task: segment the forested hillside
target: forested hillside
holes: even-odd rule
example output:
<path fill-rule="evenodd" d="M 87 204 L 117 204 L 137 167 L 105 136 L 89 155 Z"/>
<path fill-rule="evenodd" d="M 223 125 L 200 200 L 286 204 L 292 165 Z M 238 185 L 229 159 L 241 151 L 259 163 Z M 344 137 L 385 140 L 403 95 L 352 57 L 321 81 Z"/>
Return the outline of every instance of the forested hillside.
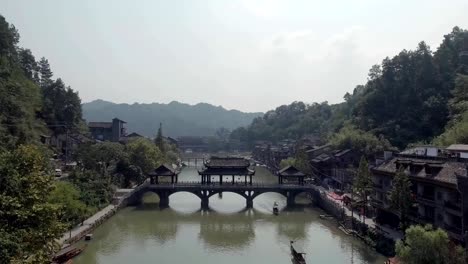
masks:
<path fill-rule="evenodd" d="M 178 157 L 177 149 L 163 140 L 162 129 L 158 134 L 157 140 L 153 142 L 145 138 L 134 139 L 124 144 L 112 142 L 96 143 L 81 143 L 73 152 L 73 158 L 78 164 L 76 168 L 68 172 L 69 176 L 66 181 L 55 180 L 53 174 L 55 168 L 64 168 L 65 160 L 53 159 L 52 153 L 61 154 L 54 144 L 42 144 L 39 140 L 41 135 L 57 135 L 87 133 L 82 116 L 81 103 L 78 94 L 69 87 L 60 79 L 54 79 L 47 59 L 43 58 L 37 61 L 30 50 L 18 47 L 19 35 L 14 26 L 7 23 L 4 17 L 0 16 L 0 263 L 51 263 L 51 257 L 61 247 L 56 241 L 68 230 L 109 204 L 117 188 L 128 188 L 145 180 L 147 174 L 162 163 L 174 163 Z"/>
<path fill-rule="evenodd" d="M 12 148 L 20 144 L 31 143 L 38 141 L 40 133 L 46 134 L 50 132 L 62 131 L 66 127 L 73 130 L 79 130 L 82 123 L 81 102 L 78 94 L 69 87 L 60 79 L 54 80 L 48 61 L 44 57 L 37 61 L 30 50 L 18 47 L 19 35 L 14 26 L 8 24 L 4 17 L 0 16 L 0 148 Z"/>
<path fill-rule="evenodd" d="M 227 110 L 219 106 L 218 107 L 205 103 L 201 103 L 194 105 L 190 105 L 173 101 L 168 104 L 153 103 L 149 104 L 117 104 L 101 100 L 97 100 L 83 104 L 83 112 L 84 118 L 88 121 L 108 121 L 115 117 L 117 117 L 127 122 L 127 129 L 131 132 L 136 132 L 149 137 L 154 137 L 160 123 L 163 123 L 166 135 L 174 137 L 181 136 L 213 136 L 218 129 L 223 127 L 230 130 L 250 124 L 254 118 L 262 115 L 262 113 L 245 113 L 235 110 Z"/>
<path fill-rule="evenodd" d="M 380 65 L 371 66 L 366 84 L 356 86 L 352 93 L 345 94 L 343 103 L 330 105 L 326 102 L 307 105 L 301 102 L 297 102 L 279 107 L 254 120 L 249 126 L 234 130 L 231 137 L 251 143 L 256 140 L 270 140 L 275 141 L 286 138 L 298 138 L 306 134 L 316 134 L 326 141 L 332 138 L 339 138 L 335 134 L 345 127 L 347 128 L 341 132 L 361 134 L 366 131 L 377 138 L 389 140 L 392 145 L 402 148 L 411 143 L 428 143 L 433 142 L 445 145 L 456 142 L 468 144 L 468 116 L 467 112 L 468 88 L 468 31 L 455 27 L 450 34 L 445 35 L 440 46 L 433 52 L 424 42 L 420 42 L 415 50 L 404 50 L 392 58 L 386 57 Z"/>

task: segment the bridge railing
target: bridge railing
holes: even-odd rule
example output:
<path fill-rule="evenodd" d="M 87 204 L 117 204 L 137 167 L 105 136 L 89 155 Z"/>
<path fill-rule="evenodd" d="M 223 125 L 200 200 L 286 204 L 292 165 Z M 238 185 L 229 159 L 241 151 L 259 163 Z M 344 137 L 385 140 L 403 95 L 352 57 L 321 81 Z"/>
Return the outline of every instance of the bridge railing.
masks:
<path fill-rule="evenodd" d="M 221 188 L 225 189 L 234 188 L 267 188 L 290 189 L 312 189 L 316 187 L 314 185 L 306 184 L 302 185 L 296 184 L 288 184 L 266 183 L 258 183 L 247 184 L 239 182 L 240 183 L 232 183 L 226 182 L 222 184 L 218 183 L 202 183 L 198 181 L 180 181 L 177 183 L 165 183 L 151 184 L 152 188 L 160 186 L 162 188 L 173 188 L 188 187 L 211 188 Z"/>

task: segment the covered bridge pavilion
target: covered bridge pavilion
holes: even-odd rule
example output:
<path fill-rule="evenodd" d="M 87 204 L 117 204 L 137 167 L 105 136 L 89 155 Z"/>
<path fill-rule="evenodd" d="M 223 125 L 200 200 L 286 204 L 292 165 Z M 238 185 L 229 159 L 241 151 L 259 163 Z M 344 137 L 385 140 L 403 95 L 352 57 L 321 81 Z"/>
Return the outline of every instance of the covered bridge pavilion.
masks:
<path fill-rule="evenodd" d="M 244 184 L 247 185 L 248 184 L 252 185 L 252 177 L 256 171 L 249 169 L 250 163 L 247 159 L 242 158 L 238 157 L 211 157 L 210 159 L 204 162 L 204 169 L 198 172 L 201 177 L 201 184 L 212 184 L 212 176 L 219 176 L 219 184 L 222 185 L 223 183 L 223 176 L 232 176 L 232 184 L 234 184 L 236 176 L 244 177 Z"/>
<path fill-rule="evenodd" d="M 150 178 L 150 183 L 153 184 L 159 184 L 159 177 L 170 177 L 171 179 L 171 183 L 177 183 L 178 181 L 178 175 L 180 172 L 172 167 L 171 165 L 163 164 L 151 172 L 147 174 Z"/>
<path fill-rule="evenodd" d="M 295 167 L 291 165 L 284 168 L 277 172 L 278 177 L 278 181 L 279 185 L 284 183 L 284 179 L 286 179 L 286 182 L 290 183 L 294 182 L 300 185 L 304 185 L 304 179 L 306 175 Z"/>

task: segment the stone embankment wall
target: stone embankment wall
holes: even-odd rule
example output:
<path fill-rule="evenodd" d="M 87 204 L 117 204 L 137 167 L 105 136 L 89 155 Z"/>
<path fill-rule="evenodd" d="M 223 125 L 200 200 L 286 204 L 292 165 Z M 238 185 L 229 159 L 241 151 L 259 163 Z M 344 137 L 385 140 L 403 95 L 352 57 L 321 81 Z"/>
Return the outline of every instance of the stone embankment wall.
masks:
<path fill-rule="evenodd" d="M 118 189 L 114 196 L 111 204 L 104 208 L 99 211 L 89 218 L 84 221 L 82 225 L 77 226 L 71 230 L 67 231 L 58 242 L 62 245 L 65 244 L 72 244 L 80 240 L 116 213 L 120 209 L 126 206 L 134 193 L 137 192 L 147 184 L 147 181 L 133 189 Z"/>

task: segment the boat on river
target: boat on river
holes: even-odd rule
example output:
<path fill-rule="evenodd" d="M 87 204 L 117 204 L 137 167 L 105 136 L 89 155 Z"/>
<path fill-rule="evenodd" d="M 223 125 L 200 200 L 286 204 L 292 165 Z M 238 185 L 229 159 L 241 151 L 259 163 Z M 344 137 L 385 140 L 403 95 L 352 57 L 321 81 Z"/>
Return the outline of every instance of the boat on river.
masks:
<path fill-rule="evenodd" d="M 54 262 L 57 263 L 69 263 L 68 261 L 72 259 L 74 257 L 78 255 L 85 249 L 86 245 L 85 243 L 84 245 L 83 245 L 79 247 L 73 246 L 69 246 L 64 248 L 57 253 L 55 255 L 53 259 Z"/>
<path fill-rule="evenodd" d="M 293 245 L 294 241 L 290 241 L 290 248 L 293 259 L 295 263 L 300 264 L 306 264 L 306 262 L 304 258 L 305 253 L 297 252 Z"/>
<path fill-rule="evenodd" d="M 279 214 L 278 203 L 276 202 L 274 202 L 273 209 L 273 214 L 278 215 Z"/>

